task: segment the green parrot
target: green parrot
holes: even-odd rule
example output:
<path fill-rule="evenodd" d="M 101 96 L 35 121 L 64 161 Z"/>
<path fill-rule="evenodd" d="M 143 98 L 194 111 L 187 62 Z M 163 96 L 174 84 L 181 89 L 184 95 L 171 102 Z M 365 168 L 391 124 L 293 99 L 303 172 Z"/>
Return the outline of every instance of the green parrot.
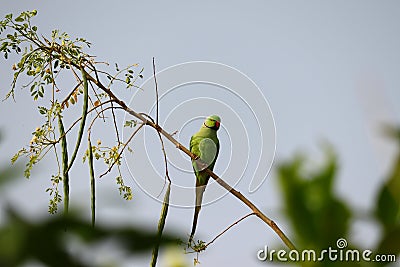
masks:
<path fill-rule="evenodd" d="M 193 238 L 196 229 L 198 217 L 201 207 L 204 192 L 210 176 L 203 170 L 207 168 L 213 170 L 219 151 L 219 141 L 217 136 L 217 132 L 220 126 L 221 118 L 216 115 L 214 115 L 207 117 L 199 131 L 192 136 L 190 142 L 190 151 L 198 157 L 196 160 L 191 160 L 196 178 L 196 191 L 195 208 L 192 229 L 188 244 L 190 244 Z"/>

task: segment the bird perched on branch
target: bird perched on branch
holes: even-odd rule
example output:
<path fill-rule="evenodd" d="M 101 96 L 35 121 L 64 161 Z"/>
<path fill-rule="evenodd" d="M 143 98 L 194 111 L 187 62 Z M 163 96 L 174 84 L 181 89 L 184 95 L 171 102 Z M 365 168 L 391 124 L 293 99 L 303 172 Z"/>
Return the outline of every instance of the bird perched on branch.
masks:
<path fill-rule="evenodd" d="M 217 132 L 220 126 L 221 118 L 215 114 L 211 116 L 207 117 L 199 131 L 192 136 L 190 142 L 190 151 L 197 156 L 197 160 L 191 160 L 196 178 L 196 189 L 195 208 L 192 229 L 188 244 L 190 244 L 196 231 L 198 217 L 201 207 L 204 192 L 210 177 L 205 171 L 206 168 L 213 170 L 219 151 L 219 141 L 217 136 Z"/>

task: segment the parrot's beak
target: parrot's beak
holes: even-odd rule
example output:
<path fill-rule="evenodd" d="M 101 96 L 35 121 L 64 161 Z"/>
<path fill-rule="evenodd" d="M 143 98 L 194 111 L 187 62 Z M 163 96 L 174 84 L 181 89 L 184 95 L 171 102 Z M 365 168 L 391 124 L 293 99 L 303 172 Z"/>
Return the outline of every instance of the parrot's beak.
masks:
<path fill-rule="evenodd" d="M 220 127 L 220 122 L 219 121 L 215 121 L 215 125 L 217 129 Z"/>

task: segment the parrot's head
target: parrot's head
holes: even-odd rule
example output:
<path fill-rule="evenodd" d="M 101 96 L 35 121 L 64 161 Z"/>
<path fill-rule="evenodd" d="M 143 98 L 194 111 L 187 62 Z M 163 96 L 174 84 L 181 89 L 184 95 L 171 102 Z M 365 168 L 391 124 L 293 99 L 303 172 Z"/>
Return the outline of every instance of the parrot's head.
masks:
<path fill-rule="evenodd" d="M 219 116 L 215 115 L 210 115 L 212 116 L 207 117 L 205 121 L 204 122 L 204 126 L 208 128 L 215 129 L 213 130 L 217 130 L 219 129 L 221 120 Z"/>

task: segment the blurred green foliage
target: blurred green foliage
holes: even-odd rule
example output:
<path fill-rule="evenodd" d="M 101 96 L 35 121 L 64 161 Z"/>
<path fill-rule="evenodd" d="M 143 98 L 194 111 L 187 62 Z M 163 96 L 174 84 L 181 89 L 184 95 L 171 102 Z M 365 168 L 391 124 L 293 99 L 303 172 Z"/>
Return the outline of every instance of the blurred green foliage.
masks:
<path fill-rule="evenodd" d="M 131 226 L 110 229 L 100 225 L 93 228 L 90 223 L 81 220 L 79 214 L 71 213 L 67 216 L 49 216 L 39 222 L 34 223 L 20 215 L 13 208 L 8 208 L 5 212 L 6 222 L 0 226 L 0 266 L 15 267 L 20 266 L 32 259 L 48 266 L 95 266 L 94 263 L 71 254 L 67 238 L 72 236 L 79 239 L 85 247 L 91 247 L 112 241 L 119 248 L 129 254 L 139 254 L 145 252 L 150 252 L 157 240 L 157 233 Z M 282 191 L 284 208 L 294 233 L 293 239 L 298 247 L 299 251 L 312 249 L 318 252 L 329 247 L 337 249 L 337 239 L 344 238 L 349 242 L 345 250 L 356 249 L 362 252 L 365 248 L 361 245 L 353 244 L 349 235 L 352 220 L 358 212 L 353 210 L 334 190 L 335 181 L 338 169 L 338 160 L 331 147 L 326 147 L 325 151 L 326 159 L 324 164 L 317 169 L 310 170 L 310 159 L 303 155 L 295 155 L 294 158 L 278 165 L 278 177 Z M 369 208 L 368 220 L 373 220 L 380 226 L 382 234 L 372 250 L 373 254 L 371 258 L 378 254 L 392 254 L 398 256 L 400 252 L 400 149 L 399 150 L 390 171 L 378 192 L 374 207 Z M 337 261 L 332 261 L 325 257 L 324 261 L 301 262 L 301 266 L 317 267 L 321 266 L 385 266 L 391 262 Z M 15 177 L 15 169 L 3 168 L 0 172 L 0 189 Z M 163 244 L 169 243 L 176 244 L 177 238 L 171 234 L 165 233 L 162 240 Z M 400 145 L 400 129 L 390 134 L 396 138 L 399 149 Z M 103 266 L 118 266 L 114 263 Z"/>
<path fill-rule="evenodd" d="M 321 169 L 314 171 L 307 172 L 304 168 L 306 161 L 305 157 L 298 155 L 291 161 L 284 163 L 279 166 L 279 180 L 281 184 L 285 203 L 285 208 L 290 219 L 292 226 L 295 231 L 296 235 L 295 239 L 301 246 L 313 249 L 326 247 L 335 243 L 337 239 L 346 236 L 349 226 L 349 221 L 351 214 L 350 210 L 346 203 L 338 198 L 334 193 L 333 186 L 337 171 L 337 160 L 332 152 L 326 152 L 328 156 L 327 162 Z"/>
<path fill-rule="evenodd" d="M 154 245 L 160 238 L 156 231 L 150 231 L 136 226 L 122 226 L 115 228 L 111 228 L 100 225 L 93 227 L 90 222 L 83 221 L 81 215 L 77 213 L 71 212 L 67 215 L 56 215 L 48 216 L 37 222 L 33 222 L 20 214 L 9 205 L 3 212 L 6 221 L 0 225 L 0 267 L 14 267 L 21 266 L 27 262 L 32 261 L 39 262 L 47 266 L 62 267 L 84 267 L 99 266 L 94 263 L 72 254 L 70 245 L 68 240 L 74 239 L 78 239 L 83 246 L 87 248 L 109 243 L 112 242 L 113 246 L 129 254 L 137 254 L 149 252 L 153 249 Z M 20 169 L 14 166 L 13 168 L 5 167 L 1 168 L 0 173 L 0 191 L 4 188 L 1 188 L 20 174 Z M 177 245 L 179 237 L 169 233 L 163 233 L 161 240 L 161 246 L 168 244 Z M 107 263 L 101 266 L 121 266 L 117 263 Z"/>
<path fill-rule="evenodd" d="M 34 259 L 48 266 L 65 266 L 72 267 L 95 266 L 93 262 L 89 262 L 72 255 L 67 241 L 70 236 L 76 237 L 87 246 L 93 246 L 112 241 L 119 249 L 131 254 L 136 254 L 151 251 L 157 239 L 157 234 L 134 226 L 119 227 L 113 229 L 101 226 L 92 227 L 90 223 L 81 220 L 79 215 L 71 213 L 67 217 L 63 216 L 50 216 L 41 222 L 33 223 L 21 216 L 11 209 L 8 209 L 6 213 L 8 222 L 0 227 L 0 266 L 8 266 L 6 267 L 20 266 L 29 260 Z M 167 234 L 163 234 L 162 244 L 170 243 L 177 244 L 177 237 Z"/>
<path fill-rule="evenodd" d="M 307 170 L 309 160 L 303 155 L 296 155 L 293 159 L 278 165 L 278 176 L 282 191 L 285 211 L 295 235 L 294 240 L 299 250 L 315 250 L 317 253 L 330 247 L 337 249 L 337 240 L 344 237 L 348 243 L 343 251 L 355 249 L 361 252 L 368 248 L 358 247 L 352 243 L 349 234 L 352 219 L 358 212 L 351 209 L 350 205 L 337 195 L 334 189 L 334 183 L 337 176 L 338 166 L 338 161 L 330 146 L 325 150 L 326 162 L 318 170 Z M 399 256 L 400 252 L 400 149 L 393 163 L 393 167 L 378 192 L 375 206 L 368 211 L 368 219 L 376 222 L 383 231 L 380 239 L 372 250 L 371 260 L 378 254 L 393 255 Z M 390 262 L 367 262 L 362 260 L 349 262 L 343 261 L 332 261 L 325 257 L 323 262 L 314 261 L 306 262 L 300 265 L 305 266 L 382 266 L 390 264 Z M 398 147 L 400 148 L 400 130 L 393 130 L 391 136 L 395 137 Z"/>
<path fill-rule="evenodd" d="M 376 203 L 377 203 L 374 213 L 376 218 L 380 223 L 383 233 L 380 241 L 376 249 L 380 253 L 393 253 L 400 254 L 400 150 L 398 153 L 393 163 L 391 170 L 388 175 L 387 179 L 379 191 Z M 394 138 L 397 143 L 398 147 L 400 147 L 400 129 L 389 128 L 387 129 L 390 136 Z"/>

